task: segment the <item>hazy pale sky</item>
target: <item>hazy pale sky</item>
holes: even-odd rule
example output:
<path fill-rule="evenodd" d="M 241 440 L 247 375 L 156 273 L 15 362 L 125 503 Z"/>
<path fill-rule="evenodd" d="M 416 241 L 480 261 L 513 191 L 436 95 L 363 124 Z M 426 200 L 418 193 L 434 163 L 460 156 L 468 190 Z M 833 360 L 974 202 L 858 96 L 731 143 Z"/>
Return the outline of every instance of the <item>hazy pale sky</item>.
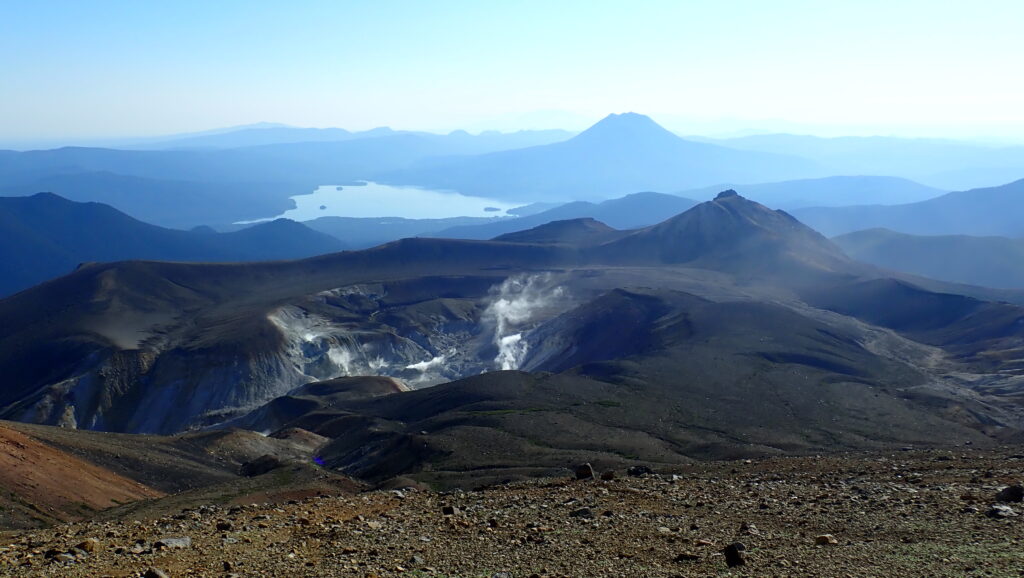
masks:
<path fill-rule="evenodd" d="M 306 126 L 364 129 L 384 125 L 405 129 L 579 128 L 611 112 L 640 111 L 678 132 L 712 134 L 747 128 L 827 133 L 1024 137 L 1024 3 L 1019 0 L 720 0 L 610 1 L 532 0 L 208 1 L 0 0 L 0 140 L 130 136 L 184 132 L 264 121 Z"/>

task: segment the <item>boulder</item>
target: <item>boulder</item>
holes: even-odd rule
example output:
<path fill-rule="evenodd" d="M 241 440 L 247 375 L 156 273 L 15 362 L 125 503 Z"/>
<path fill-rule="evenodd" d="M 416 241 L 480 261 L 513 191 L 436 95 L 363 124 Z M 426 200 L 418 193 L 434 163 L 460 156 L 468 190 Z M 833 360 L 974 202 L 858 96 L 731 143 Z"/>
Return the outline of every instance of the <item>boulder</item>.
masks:
<path fill-rule="evenodd" d="M 994 519 L 1000 519 L 1018 516 L 1018 515 L 1011 507 L 1001 504 L 993 504 L 986 513 L 987 516 Z"/>
<path fill-rule="evenodd" d="M 93 538 L 89 538 L 75 546 L 77 548 L 86 552 L 91 553 L 98 551 L 100 547 L 100 543 L 98 539 Z"/>
<path fill-rule="evenodd" d="M 154 549 L 183 549 L 190 548 L 192 543 L 191 539 L 188 537 L 167 537 L 154 542 Z"/>
<path fill-rule="evenodd" d="M 247 477 L 255 477 L 272 471 L 285 465 L 284 462 L 277 457 L 270 454 L 266 454 L 252 461 L 244 463 L 240 469 L 240 475 Z"/>
<path fill-rule="evenodd" d="M 727 565 L 730 568 L 738 566 L 745 565 L 746 562 L 744 552 L 746 549 L 745 544 L 738 542 L 727 545 L 722 551 Z"/>
<path fill-rule="evenodd" d="M 815 537 L 815 545 L 834 545 L 838 544 L 838 540 L 830 534 L 823 534 Z"/>
<path fill-rule="evenodd" d="M 1015 503 L 1024 502 L 1024 485 L 1016 484 L 1002 488 L 997 494 L 996 500 L 1000 502 L 1013 502 Z"/>
<path fill-rule="evenodd" d="M 590 463 L 585 463 L 576 467 L 575 472 L 575 476 L 577 480 L 590 480 L 595 478 L 595 473 L 593 468 Z"/>
<path fill-rule="evenodd" d="M 627 475 L 634 477 L 640 477 L 648 475 L 652 475 L 654 473 L 652 469 L 646 466 L 633 466 L 629 467 L 626 471 Z"/>

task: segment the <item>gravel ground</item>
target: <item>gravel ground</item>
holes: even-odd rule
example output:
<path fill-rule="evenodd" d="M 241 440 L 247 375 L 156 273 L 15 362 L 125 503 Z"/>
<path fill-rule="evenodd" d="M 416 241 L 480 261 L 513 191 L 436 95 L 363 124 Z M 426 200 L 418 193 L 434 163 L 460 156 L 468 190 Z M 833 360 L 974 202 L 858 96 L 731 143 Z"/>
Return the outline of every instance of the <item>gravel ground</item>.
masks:
<path fill-rule="evenodd" d="M 613 480 L 547 479 L 464 492 L 442 493 L 414 489 L 371 492 L 351 497 L 317 497 L 285 503 L 196 508 L 160 519 L 76 523 L 0 536 L 0 574 L 23 576 L 480 576 L 485 577 L 574 576 L 1024 576 L 1024 525 L 1022 504 L 995 505 L 998 491 L 1020 481 L 1024 455 L 1003 452 L 959 450 L 770 459 L 695 464 L 668 474 L 633 476 L 617 471 Z"/>

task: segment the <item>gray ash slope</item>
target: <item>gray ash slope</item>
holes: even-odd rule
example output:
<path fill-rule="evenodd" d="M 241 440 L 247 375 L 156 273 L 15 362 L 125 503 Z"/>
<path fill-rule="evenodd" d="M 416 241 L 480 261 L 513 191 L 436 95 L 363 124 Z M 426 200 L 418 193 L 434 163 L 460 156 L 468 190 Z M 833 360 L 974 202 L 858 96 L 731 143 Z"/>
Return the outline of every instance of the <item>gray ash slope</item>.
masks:
<path fill-rule="evenodd" d="M 931 318 L 949 295 L 915 286 L 848 258 L 826 239 L 784 214 L 728 193 L 655 226 L 619 233 L 590 222 L 567 222 L 492 241 L 407 239 L 364 251 L 339 253 L 300 261 L 229 265 L 134 262 L 93 265 L 0 302 L 0 368 L 8 378 L 0 398 L 2 417 L 109 431 L 170 433 L 207 425 L 238 423 L 258 430 L 297 426 L 334 439 L 322 457 L 350 474 L 373 479 L 408 473 L 441 479 L 486 470 L 501 478 L 535 472 L 596 452 L 607 462 L 654 461 L 913 444 L 983 443 L 1019 432 L 1021 371 L 1015 351 L 1021 348 L 1020 307 L 968 298 L 973 307 L 922 332 L 883 312 L 910 285 L 928 305 L 915 310 L 921 319 Z M 294 390 L 308 383 L 358 375 L 388 376 L 418 390 L 372 397 L 338 395 L 337 386 Z M 865 282 L 877 288 L 858 300 L 829 300 L 830 295 L 856 294 Z M 260 406 L 291 392 L 292 400 Z"/>
<path fill-rule="evenodd" d="M 812 320 L 782 306 L 753 302 L 713 302 L 688 294 L 662 290 L 633 291 L 616 290 L 542 325 L 533 334 L 535 342 L 523 365 L 534 372 L 495 372 L 408 393 L 340 403 L 329 409 L 319 408 L 283 425 L 303 427 L 335 440 L 319 451 L 328 464 L 352 476 L 378 481 L 397 475 L 413 476 L 435 484 L 470 484 L 554 473 L 567 464 L 588 460 L 601 469 L 641 464 L 680 464 L 695 459 L 838 450 L 993 442 L 970 412 L 986 412 L 1010 420 L 1008 413 L 987 409 L 978 396 L 932 386 L 930 377 L 908 360 L 880 355 L 871 350 L 895 342 L 922 363 L 930 351 L 857 324 L 839 325 Z"/>

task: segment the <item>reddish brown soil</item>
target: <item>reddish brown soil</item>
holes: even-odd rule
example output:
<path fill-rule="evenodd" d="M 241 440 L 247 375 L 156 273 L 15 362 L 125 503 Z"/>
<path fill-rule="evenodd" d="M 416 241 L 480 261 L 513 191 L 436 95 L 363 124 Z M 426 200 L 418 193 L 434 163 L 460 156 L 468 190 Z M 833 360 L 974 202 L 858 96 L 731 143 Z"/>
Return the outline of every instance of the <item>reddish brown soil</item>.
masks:
<path fill-rule="evenodd" d="M 0 506 L 5 518 L 28 518 L 18 525 L 32 525 L 32 521 L 39 522 L 79 520 L 103 509 L 138 500 L 163 496 L 161 492 L 70 455 L 7 427 L 0 425 L 0 489 L 4 490 L 0 498 Z"/>

